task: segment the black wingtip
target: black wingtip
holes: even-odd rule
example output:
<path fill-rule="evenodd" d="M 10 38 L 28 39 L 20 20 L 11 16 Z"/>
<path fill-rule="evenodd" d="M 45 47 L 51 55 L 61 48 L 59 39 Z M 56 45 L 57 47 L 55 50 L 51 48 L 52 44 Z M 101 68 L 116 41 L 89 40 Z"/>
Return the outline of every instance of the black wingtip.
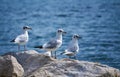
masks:
<path fill-rule="evenodd" d="M 9 42 L 15 42 L 15 39 L 14 39 Z"/>
<path fill-rule="evenodd" d="M 62 53 L 59 54 L 62 55 L 66 52 L 62 52 Z"/>
<path fill-rule="evenodd" d="M 42 49 L 44 47 L 42 46 L 36 46 L 33 48 L 38 48 Z"/>

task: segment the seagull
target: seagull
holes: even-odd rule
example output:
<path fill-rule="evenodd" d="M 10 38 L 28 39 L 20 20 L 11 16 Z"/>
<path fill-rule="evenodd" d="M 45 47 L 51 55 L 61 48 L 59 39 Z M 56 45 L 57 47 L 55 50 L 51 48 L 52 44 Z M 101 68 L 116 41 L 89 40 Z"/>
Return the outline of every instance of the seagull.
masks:
<path fill-rule="evenodd" d="M 9 42 L 12 42 L 16 44 L 18 44 L 18 52 L 20 49 L 20 45 L 24 45 L 24 50 L 26 50 L 26 43 L 27 43 L 29 39 L 28 30 L 29 30 L 33 29 L 28 26 L 24 26 L 23 29 L 24 33 L 20 35 L 19 35 L 14 39 L 11 41 Z"/>
<path fill-rule="evenodd" d="M 62 35 L 67 33 L 62 29 L 58 29 L 56 35 L 56 37 L 55 38 L 40 46 L 36 46 L 33 48 L 39 48 L 44 50 L 47 51 L 47 55 L 50 51 L 51 54 L 48 55 L 51 55 L 52 58 L 53 56 L 52 52 L 54 51 L 55 53 L 55 59 L 56 57 L 56 51 L 62 44 Z"/>
<path fill-rule="evenodd" d="M 69 56 L 69 58 L 73 56 L 76 58 L 76 56 L 75 56 L 79 51 L 78 39 L 81 38 L 79 35 L 75 34 L 72 36 L 72 39 L 69 44 L 66 50 L 60 54 L 66 54 L 64 55 Z"/>

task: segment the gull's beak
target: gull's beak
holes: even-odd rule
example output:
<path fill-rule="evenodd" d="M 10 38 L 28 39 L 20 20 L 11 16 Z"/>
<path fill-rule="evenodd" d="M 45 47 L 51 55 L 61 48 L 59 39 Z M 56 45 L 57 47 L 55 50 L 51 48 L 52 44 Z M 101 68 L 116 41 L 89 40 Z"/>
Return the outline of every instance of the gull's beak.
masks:
<path fill-rule="evenodd" d="M 30 27 L 27 29 L 32 30 L 32 28 Z"/>
<path fill-rule="evenodd" d="M 80 36 L 76 37 L 79 39 L 82 39 L 82 37 Z"/>
<path fill-rule="evenodd" d="M 64 31 L 63 34 L 64 34 L 68 33 Z"/>

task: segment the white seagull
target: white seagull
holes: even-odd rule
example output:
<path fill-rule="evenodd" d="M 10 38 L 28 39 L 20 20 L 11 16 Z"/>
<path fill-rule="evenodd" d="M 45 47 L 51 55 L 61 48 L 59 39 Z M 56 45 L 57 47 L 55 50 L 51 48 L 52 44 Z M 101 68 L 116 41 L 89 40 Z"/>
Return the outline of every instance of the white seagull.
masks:
<path fill-rule="evenodd" d="M 58 29 L 56 35 L 56 37 L 48 42 L 40 46 L 35 46 L 35 48 L 38 48 L 43 49 L 47 51 L 46 53 L 50 55 L 49 56 L 53 57 L 53 56 L 52 52 L 55 51 L 55 59 L 56 57 L 56 51 L 62 44 L 62 35 L 66 33 L 63 29 Z"/>
<path fill-rule="evenodd" d="M 24 26 L 23 28 L 24 32 L 23 34 L 19 35 L 14 39 L 10 42 L 15 42 L 13 43 L 18 44 L 18 52 L 20 49 L 20 45 L 24 45 L 24 50 L 26 50 L 26 43 L 27 43 L 29 39 L 28 30 L 29 30 L 33 29 L 28 26 Z"/>
<path fill-rule="evenodd" d="M 70 57 L 74 56 L 76 59 L 76 55 L 79 51 L 78 39 L 81 38 L 79 35 L 75 34 L 72 36 L 72 40 L 69 44 L 66 50 L 60 54 L 65 54 L 65 55 Z"/>

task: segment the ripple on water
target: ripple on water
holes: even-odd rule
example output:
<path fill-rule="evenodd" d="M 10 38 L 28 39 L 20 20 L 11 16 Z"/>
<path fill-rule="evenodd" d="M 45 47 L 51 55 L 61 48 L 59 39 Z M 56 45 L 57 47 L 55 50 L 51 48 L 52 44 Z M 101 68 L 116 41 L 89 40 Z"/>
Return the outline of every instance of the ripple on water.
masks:
<path fill-rule="evenodd" d="M 59 53 L 65 49 L 71 39 L 71 38 L 74 33 L 79 34 L 83 37 L 79 40 L 80 50 L 80 51 L 77 55 L 78 59 L 80 60 L 84 60 L 98 62 L 106 64 L 120 69 L 120 62 L 119 57 L 120 59 L 120 52 L 119 54 L 120 48 L 120 29 L 119 22 L 120 14 L 119 16 L 120 10 L 119 11 L 120 4 L 119 6 L 120 1 L 118 0 L 94 0 L 90 1 L 82 0 L 75 0 L 74 2 L 71 0 L 65 0 L 47 1 L 35 0 L 31 1 L 29 0 L 21 1 L 15 0 L 17 1 L 0 1 L 0 51 L 1 49 L 0 54 L 7 53 L 5 52 L 13 51 L 17 52 L 17 45 L 9 42 L 12 39 L 22 32 L 22 28 L 24 25 L 28 25 L 32 27 L 34 29 L 28 33 L 30 33 L 30 40 L 27 45 L 28 49 L 33 49 L 34 46 L 43 44 L 50 39 L 55 36 L 56 30 L 56 29 L 61 28 L 66 29 L 67 33 L 63 38 L 63 44 L 59 50 L 58 49 L 58 53 Z M 38 49 L 34 49 L 40 52 L 40 53 L 45 51 L 43 51 Z M 59 58 L 62 58 L 66 56 L 64 56 L 59 56 Z"/>

